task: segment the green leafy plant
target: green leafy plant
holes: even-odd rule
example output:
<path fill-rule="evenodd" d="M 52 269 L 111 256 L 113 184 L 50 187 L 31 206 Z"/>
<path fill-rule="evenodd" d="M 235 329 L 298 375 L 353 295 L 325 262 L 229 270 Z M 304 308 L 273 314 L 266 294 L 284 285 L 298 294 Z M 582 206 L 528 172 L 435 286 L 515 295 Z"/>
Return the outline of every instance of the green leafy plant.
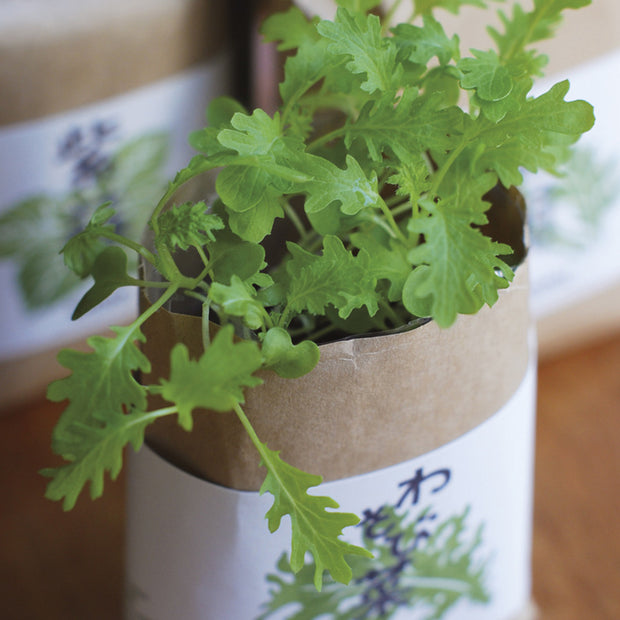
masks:
<path fill-rule="evenodd" d="M 199 409 L 236 414 L 248 433 L 267 472 L 261 491 L 274 495 L 266 521 L 273 532 L 287 515 L 292 525 L 291 570 L 302 570 L 306 552 L 313 554 L 313 583 L 320 590 L 326 570 L 338 583 L 351 581 L 351 561 L 370 556 L 370 551 L 341 540 L 342 529 L 359 521 L 356 515 L 337 512 L 334 500 L 307 493 L 321 478 L 290 466 L 260 440 L 243 409 L 245 391 L 261 383 L 258 371 L 270 370 L 289 379 L 307 374 L 319 360 L 318 343 L 348 334 L 361 334 L 411 326 L 421 317 L 448 328 L 460 314 L 470 314 L 494 303 L 513 278 L 512 247 L 485 234 L 491 190 L 521 184 L 522 170 L 554 169 L 568 148 L 594 121 L 590 104 L 565 100 L 569 85 L 562 81 L 537 98 L 528 94 L 546 59 L 530 46 L 552 34 L 563 10 L 587 5 L 590 0 L 537 0 L 529 13 L 517 4 L 510 15 L 501 12 L 501 30 L 489 30 L 496 47 L 462 56 L 458 36 L 448 37 L 433 12 L 437 7 L 456 11 L 465 3 L 487 8 L 487 1 L 435 0 L 413 1 L 411 21 L 392 27 L 373 12 L 378 2 L 342 0 L 334 21 L 309 19 L 296 7 L 268 18 L 262 34 L 288 53 L 280 90 L 282 104 L 272 116 L 259 108 L 250 113 L 229 97 L 214 100 L 208 110 L 208 126 L 191 134 L 190 141 L 198 153 L 170 184 L 148 220 L 154 243 L 147 248 L 112 232 L 112 209 L 104 204 L 63 250 L 66 264 L 82 277 L 91 276 L 94 283 L 76 308 L 77 319 L 122 286 L 160 288 L 161 295 L 129 326 L 116 328 L 112 338 L 91 337 L 92 352 L 62 351 L 59 361 L 74 374 L 49 386 L 50 399 L 69 402 L 53 434 L 53 448 L 67 463 L 44 473 L 51 478 L 46 495 L 71 508 L 86 484 L 95 498 L 101 494 L 106 470 L 113 479 L 120 471 L 124 445 L 141 446 L 146 426 L 164 416 L 177 416 L 179 424 L 189 431 Z M 182 342 L 172 349 L 170 376 L 153 385 L 137 383 L 133 373 L 149 370 L 151 364 L 139 348 L 144 322 L 179 294 L 199 303 L 204 321 L 204 354 L 193 360 Z M 177 191 L 201 174 L 217 170 L 214 195 L 195 202 L 176 201 Z M 126 252 L 137 255 L 159 277 L 143 280 L 126 274 Z M 147 395 L 159 395 L 167 405 L 153 410 L 147 406 Z M 199 265 L 191 271 L 185 267 L 189 253 Z M 289 225 L 296 231 L 287 241 L 282 230 Z M 207 321 L 221 326 L 212 338 Z M 116 244 L 101 248 L 102 237 Z"/>

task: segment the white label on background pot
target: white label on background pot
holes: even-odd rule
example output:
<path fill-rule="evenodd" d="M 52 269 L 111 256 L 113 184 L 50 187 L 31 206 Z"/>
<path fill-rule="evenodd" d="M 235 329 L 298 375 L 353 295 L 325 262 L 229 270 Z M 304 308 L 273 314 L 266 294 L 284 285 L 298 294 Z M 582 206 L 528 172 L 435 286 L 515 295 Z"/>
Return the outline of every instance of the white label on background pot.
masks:
<path fill-rule="evenodd" d="M 413 460 L 375 472 L 321 485 L 315 492 L 335 498 L 343 511 L 360 515 L 360 525 L 345 530 L 345 538 L 357 544 L 364 544 L 379 558 L 377 562 L 355 559 L 354 578 L 348 587 L 327 579 L 321 593 L 314 591 L 312 565 L 293 576 L 285 557 L 290 545 L 290 530 L 284 522 L 276 533 L 269 534 L 264 516 L 273 501 L 270 495 L 226 489 L 185 474 L 145 448 L 131 457 L 128 496 L 127 619 L 171 620 L 249 620 L 389 618 L 396 620 L 507 620 L 522 611 L 529 602 L 535 395 L 535 364 L 532 360 L 521 386 L 505 406 L 490 419 L 453 442 Z"/>
<path fill-rule="evenodd" d="M 101 306 L 74 323 L 69 320 L 77 302 L 93 281 L 83 283 L 65 267 L 59 252 L 70 236 L 83 228 L 98 205 L 111 200 L 117 212 L 112 222 L 121 234 L 139 239 L 146 221 L 165 189 L 169 178 L 188 162 L 193 153 L 187 142 L 188 133 L 205 125 L 204 112 L 209 99 L 227 91 L 229 58 L 224 53 L 206 63 L 158 82 L 94 104 L 39 120 L 0 127 L 0 289 L 3 293 L 0 308 L 0 361 L 75 341 L 107 326 L 130 320 L 137 311 L 137 294 L 134 288 L 120 289 Z"/>
<path fill-rule="evenodd" d="M 620 285 L 620 253 L 618 249 L 618 232 L 620 228 L 620 157 L 618 153 L 618 137 L 620 133 L 620 118 L 617 112 L 617 103 L 620 96 L 620 49 L 569 70 L 570 88 L 566 101 L 585 99 L 594 106 L 596 121 L 594 127 L 583 136 L 573 148 L 570 160 L 558 166 L 562 176 L 543 172 L 526 174 L 522 190 L 528 206 L 528 219 L 532 245 L 529 252 L 531 272 L 532 311 L 536 318 L 551 316 L 584 300 Z M 534 89 L 536 95 L 546 91 L 553 84 L 568 76 L 564 75 L 539 82 Z M 596 322 L 599 313 L 595 307 L 591 315 L 583 319 Z"/>

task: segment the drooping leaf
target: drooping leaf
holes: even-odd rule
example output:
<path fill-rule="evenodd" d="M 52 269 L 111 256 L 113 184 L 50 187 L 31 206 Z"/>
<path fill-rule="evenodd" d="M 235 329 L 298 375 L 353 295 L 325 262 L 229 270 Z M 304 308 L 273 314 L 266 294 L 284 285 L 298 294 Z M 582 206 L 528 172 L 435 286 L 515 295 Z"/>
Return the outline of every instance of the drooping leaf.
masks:
<path fill-rule="evenodd" d="M 231 411 L 235 405 L 244 402 L 243 388 L 257 386 L 263 381 L 252 374 L 261 367 L 262 359 L 258 346 L 255 342 L 243 341 L 237 343 L 233 341 L 233 327 L 229 325 L 219 330 L 209 346 L 197 361 L 190 359 L 187 347 L 179 342 L 171 352 L 170 379 L 161 379 L 162 387 L 161 395 L 164 399 L 175 404 L 178 410 L 179 424 L 187 430 L 191 430 L 193 424 L 192 411 L 197 408 L 203 408 L 221 412 Z"/>
<path fill-rule="evenodd" d="M 47 397 L 54 402 L 69 400 L 69 404 L 61 416 L 54 432 L 53 439 L 57 433 L 62 434 L 75 423 L 93 420 L 107 412 L 131 408 L 144 409 L 146 405 L 146 397 L 144 389 L 134 378 L 133 373 L 137 371 L 148 373 L 150 369 L 150 363 L 135 343 L 146 340 L 138 328 L 130 327 L 111 327 L 115 334 L 113 337 L 93 336 L 87 340 L 87 344 L 92 348 L 92 352 L 86 352 L 64 349 L 58 354 L 58 361 L 64 367 L 72 371 L 71 375 L 51 383 L 47 392 Z M 56 453 L 63 454 L 58 445 L 53 441 L 52 447 Z M 88 390 L 82 389 L 86 385 L 90 386 Z"/>
<path fill-rule="evenodd" d="M 261 462 L 267 469 L 267 475 L 261 487 L 260 494 L 268 492 L 274 496 L 274 502 L 266 516 L 270 531 L 274 532 L 279 528 L 282 518 L 289 515 L 292 531 L 291 557 L 290 562 L 292 570 L 296 572 L 303 567 L 306 553 L 310 551 L 315 561 L 314 584 L 317 590 L 322 590 L 323 573 L 326 569 L 337 582 L 348 583 L 352 575 L 351 569 L 345 559 L 346 555 L 369 557 L 370 553 L 364 549 L 346 542 L 339 538 L 344 528 L 355 524 L 360 520 L 355 514 L 336 512 L 327 509 L 338 508 L 338 504 L 331 498 L 307 494 L 307 490 L 320 484 L 323 478 L 302 471 L 288 464 L 280 458 L 279 453 L 262 444 L 261 453 Z"/>
<path fill-rule="evenodd" d="M 130 441 L 137 450 L 141 441 L 143 429 L 140 413 L 146 409 L 146 390 L 133 378 L 136 371 L 149 373 L 150 362 L 136 345 L 136 341 L 145 341 L 138 327 L 112 327 L 114 337 L 93 336 L 86 341 L 93 351 L 85 352 L 63 349 L 57 357 L 61 365 L 72 371 L 70 375 L 49 385 L 47 396 L 53 402 L 69 401 L 54 429 L 52 437 L 52 450 L 71 463 L 47 473 L 55 477 L 48 490 L 48 497 L 55 499 L 65 498 L 65 509 L 71 509 L 87 480 L 92 480 L 91 495 L 96 498 L 102 492 L 104 470 L 110 470 L 114 478 L 120 468 L 123 445 Z"/>
<path fill-rule="evenodd" d="M 64 500 L 63 506 L 66 511 L 73 508 L 83 488 L 90 482 L 90 496 L 94 500 L 103 494 L 105 472 L 109 472 L 111 479 L 116 479 L 122 467 L 124 448 L 130 443 L 136 452 L 143 443 L 145 429 L 154 419 L 144 411 L 134 411 L 125 413 L 115 410 L 106 413 L 104 421 L 99 425 L 75 424 L 70 433 L 70 438 L 67 442 L 66 451 L 75 448 L 70 462 L 55 468 L 47 468 L 41 471 L 42 475 L 53 479 L 47 485 L 45 496 L 52 500 Z M 57 434 L 57 441 L 61 443 L 62 437 Z"/>

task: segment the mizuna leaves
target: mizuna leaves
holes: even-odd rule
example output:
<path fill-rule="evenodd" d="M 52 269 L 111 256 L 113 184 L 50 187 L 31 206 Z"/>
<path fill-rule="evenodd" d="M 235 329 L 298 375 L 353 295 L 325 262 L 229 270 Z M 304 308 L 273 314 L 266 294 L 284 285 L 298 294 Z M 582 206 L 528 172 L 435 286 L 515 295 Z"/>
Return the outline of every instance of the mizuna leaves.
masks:
<path fill-rule="evenodd" d="M 263 465 L 267 468 L 267 475 L 261 489 L 261 493 L 268 492 L 274 496 L 274 502 L 266 516 L 270 532 L 275 532 L 279 527 L 283 517 L 289 516 L 292 530 L 292 543 L 290 559 L 291 568 L 295 573 L 304 566 L 306 552 L 311 552 L 315 563 L 314 584 L 317 590 L 322 590 L 323 572 L 327 569 L 336 581 L 347 584 L 351 579 L 352 571 L 345 559 L 346 555 L 371 557 L 370 553 L 364 549 L 346 542 L 339 538 L 344 528 L 357 524 L 360 518 L 353 514 L 336 512 L 326 509 L 334 509 L 339 507 L 333 499 L 309 494 L 308 489 L 321 484 L 321 477 L 304 472 L 288 464 L 281 459 L 278 452 L 269 449 L 264 443 L 260 450 Z"/>
<path fill-rule="evenodd" d="M 52 437 L 52 450 L 71 462 L 53 470 L 45 470 L 45 474 L 54 478 L 48 485 L 47 497 L 58 500 L 64 498 L 65 509 L 71 509 L 84 485 L 91 480 L 91 497 L 97 497 L 102 494 L 104 473 L 108 469 L 114 479 L 122 464 L 122 447 L 130 441 L 136 450 L 141 444 L 146 418 L 143 414 L 146 408 L 146 390 L 133 377 L 136 371 L 148 372 L 151 364 L 135 344 L 144 338 L 137 327 L 114 327 L 115 337 L 92 336 L 87 342 L 92 348 L 91 353 L 63 349 L 58 356 L 60 364 L 72 371 L 72 374 L 51 384 L 48 389 L 48 398 L 53 401 L 69 401 L 54 430 Z"/>
<path fill-rule="evenodd" d="M 233 326 L 226 326 L 219 331 L 210 345 L 198 360 L 192 360 L 185 345 L 178 343 L 171 353 L 171 363 L 170 378 L 162 380 L 161 396 L 176 405 L 180 425 L 188 431 L 193 426 L 192 411 L 197 408 L 203 408 L 221 412 L 231 411 L 237 405 L 244 402 L 243 388 L 259 385 L 263 381 L 252 374 L 261 367 L 262 359 L 258 346 L 251 342 L 233 342 Z"/>
<path fill-rule="evenodd" d="M 354 515 L 334 512 L 335 501 L 309 493 L 322 479 L 294 468 L 258 438 L 241 407 L 247 393 L 272 372 L 291 380 L 309 373 L 319 360 L 318 342 L 335 334 L 376 332 L 399 327 L 426 316 L 442 327 L 495 302 L 514 274 L 503 258 L 513 250 L 483 234 L 489 204 L 482 198 L 492 189 L 520 184 L 523 170 L 554 170 L 566 150 L 595 122 L 591 106 L 583 101 L 567 101 L 569 82 L 560 82 L 540 96 L 532 96 L 533 78 L 540 74 L 547 58 L 530 47 L 553 33 L 564 10 L 586 6 L 590 0 L 534 0 L 531 11 L 515 3 L 510 15 L 500 12 L 500 27 L 489 30 L 496 49 L 473 50 L 463 57 L 458 36 L 448 36 L 434 13 L 436 8 L 456 12 L 463 6 L 489 7 L 487 0 L 413 0 L 410 23 L 394 25 L 372 13 L 379 0 L 339 0 L 335 20 L 322 20 L 292 8 L 267 20 L 262 33 L 288 54 L 280 87 L 281 105 L 272 114 L 260 109 L 249 112 L 231 97 L 214 99 L 207 112 L 208 126 L 191 134 L 190 142 L 200 152 L 176 176 L 154 208 L 149 224 L 154 240 L 152 249 L 123 236 L 111 226 L 113 212 L 106 204 L 98 209 L 85 228 L 64 246 L 64 261 L 80 277 L 91 275 L 95 282 L 76 308 L 76 317 L 92 309 L 122 285 L 161 287 L 165 292 L 128 327 L 115 329 L 113 338 L 90 338 L 91 353 L 61 352 L 59 359 L 73 374 L 49 386 L 50 400 L 69 400 L 52 438 L 53 449 L 67 460 L 64 466 L 43 472 L 51 478 L 46 495 L 71 507 L 89 482 L 93 498 L 101 493 L 105 474 L 118 475 L 125 445 L 141 446 L 146 426 L 163 415 L 177 415 L 180 426 L 189 430 L 198 409 L 205 415 L 238 415 L 268 471 L 262 489 L 275 497 L 266 519 L 272 532 L 288 516 L 292 526 L 291 569 L 300 571 L 309 552 L 313 557 L 312 582 L 320 590 L 325 570 L 344 584 L 352 578 L 347 556 L 368 556 L 367 552 L 340 539 L 343 529 L 358 522 Z M 149 371 L 149 363 L 136 344 L 144 339 L 139 326 L 167 301 L 187 294 L 202 314 L 204 353 L 192 360 L 185 344 L 179 343 L 171 351 L 170 375 L 156 385 L 140 386 L 133 374 Z M 146 283 L 127 274 L 126 248 L 137 253 L 158 272 L 158 281 Z M 44 215 L 46 202 L 29 205 L 24 221 L 12 221 L 22 231 Z M 197 178 L 200 197 L 189 202 L 179 196 Z M 160 395 L 167 403 L 162 409 L 148 410 L 146 394 Z M 127 159 L 148 156 L 149 148 L 125 153 Z M 213 338 L 207 319 L 221 324 Z M 44 254 L 27 268 L 36 272 Z M 201 186 L 208 171 L 216 181 Z M 198 267 L 185 261 L 195 255 Z"/>

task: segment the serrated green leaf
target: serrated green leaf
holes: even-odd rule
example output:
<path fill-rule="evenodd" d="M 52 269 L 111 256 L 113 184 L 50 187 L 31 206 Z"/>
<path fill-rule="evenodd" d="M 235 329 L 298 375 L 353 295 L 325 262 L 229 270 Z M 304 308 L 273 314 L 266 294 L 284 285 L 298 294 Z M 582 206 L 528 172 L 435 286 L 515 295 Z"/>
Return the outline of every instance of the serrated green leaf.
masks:
<path fill-rule="evenodd" d="M 42 469 L 41 474 L 52 479 L 46 487 L 45 497 L 52 500 L 64 500 L 63 508 L 68 511 L 74 506 L 83 488 L 90 482 L 90 493 L 92 500 L 100 497 L 103 492 L 105 471 L 109 471 L 112 480 L 116 479 L 122 467 L 124 447 L 130 443 L 136 452 L 143 444 L 145 427 L 153 421 L 149 414 L 141 411 L 132 412 L 125 414 L 118 411 L 111 411 L 106 414 L 105 421 L 100 426 L 77 424 L 71 429 L 71 443 L 79 442 L 80 450 L 71 462 L 55 468 Z"/>
<path fill-rule="evenodd" d="M 430 15 L 424 15 L 423 26 L 416 26 L 412 24 L 399 24 L 392 29 L 396 44 L 406 55 L 407 59 L 414 63 L 426 66 L 432 58 L 437 57 L 441 65 L 446 65 L 450 60 L 459 58 L 459 39 L 457 35 L 449 38 L 446 34 L 442 25 Z"/>
<path fill-rule="evenodd" d="M 475 89 L 478 97 L 483 100 L 495 102 L 505 99 L 511 92 L 514 85 L 509 70 L 503 65 L 499 56 L 492 50 L 486 51 L 472 50 L 473 57 L 463 58 L 457 64 L 458 69 L 462 71 L 461 86 L 466 89 Z"/>
<path fill-rule="evenodd" d="M 274 142 L 283 134 L 279 114 L 271 117 L 261 109 L 257 109 L 250 115 L 239 113 L 234 114 L 231 120 L 232 129 L 222 129 L 218 135 L 218 139 L 223 146 L 237 152 L 241 155 L 264 155 L 270 152 Z"/>
<path fill-rule="evenodd" d="M 298 378 L 310 372 L 318 363 L 320 355 L 318 346 L 314 342 L 307 340 L 295 345 L 292 342 L 290 334 L 284 329 L 279 327 L 273 327 L 267 331 L 263 339 L 261 351 L 265 361 L 265 367 L 272 370 L 282 377 L 287 378 Z"/>
<path fill-rule="evenodd" d="M 403 302 L 407 310 L 418 316 L 432 316 L 440 327 L 449 327 L 456 319 L 458 313 L 469 314 L 477 312 L 484 303 L 491 305 L 498 299 L 497 289 L 507 287 L 513 271 L 497 256 L 512 253 L 508 245 L 495 243 L 473 226 L 486 223 L 484 212 L 488 206 L 480 200 L 476 203 L 455 194 L 448 199 L 437 203 L 430 201 L 423 203 L 429 215 L 410 221 L 410 231 L 424 235 L 424 243 L 410 251 L 408 258 L 413 264 L 418 265 L 406 280 L 403 291 Z"/>
<path fill-rule="evenodd" d="M 105 248 L 97 257 L 91 271 L 94 279 L 94 284 L 84 295 L 78 303 L 71 318 L 76 320 L 95 307 L 121 287 L 126 286 L 136 285 L 137 281 L 127 273 L 127 256 L 123 249 L 116 246 L 111 246 Z"/>
<path fill-rule="evenodd" d="M 48 472 L 55 477 L 48 490 L 48 497 L 55 499 L 65 498 L 65 509 L 71 509 L 87 480 L 92 480 L 91 496 L 101 495 L 104 470 L 109 469 L 115 477 L 120 464 L 122 446 L 130 440 L 138 448 L 142 430 L 138 412 L 130 418 L 125 416 L 124 411 L 143 411 L 146 407 L 146 390 L 133 378 L 136 371 L 149 373 L 150 362 L 136 345 L 135 341 L 145 341 L 138 327 L 112 327 L 114 337 L 95 336 L 87 340 L 92 352 L 80 352 L 64 348 L 58 355 L 59 364 L 73 372 L 69 376 L 51 383 L 46 394 L 53 402 L 70 401 L 53 429 L 52 450 L 72 463 Z"/>
<path fill-rule="evenodd" d="M 287 58 L 284 71 L 284 79 L 280 85 L 280 93 L 284 101 L 288 104 L 292 99 L 296 99 L 318 81 L 327 71 L 330 67 L 330 58 L 328 53 L 327 44 L 323 39 L 309 44 L 305 44 L 299 47 L 296 54 Z"/>
<path fill-rule="evenodd" d="M 246 341 L 235 343 L 233 339 L 234 328 L 228 325 L 219 330 L 209 346 L 197 361 L 190 359 L 187 347 L 179 342 L 171 352 L 170 378 L 161 380 L 162 387 L 161 396 L 166 400 L 174 403 L 178 411 L 179 423 L 185 430 L 191 430 L 193 424 L 192 411 L 197 408 L 209 409 L 219 412 L 226 412 L 232 410 L 234 406 L 244 402 L 243 388 L 259 385 L 263 381 L 252 374 L 261 367 L 262 359 L 257 343 Z"/>
<path fill-rule="evenodd" d="M 368 180 L 360 165 L 352 155 L 346 155 L 346 168 L 342 169 L 322 157 L 307 155 L 300 161 L 300 165 L 312 178 L 306 182 L 299 185 L 300 191 L 307 193 L 305 204 L 306 213 L 315 213 L 326 208 L 335 201 L 340 201 L 340 210 L 346 215 L 354 215 L 368 207 L 377 207 L 380 201 L 377 189 L 376 179 Z"/>
<path fill-rule="evenodd" d="M 594 122 L 594 117 L 591 105 L 583 101 L 566 102 L 564 98 L 570 88 L 567 80 L 553 86 L 549 91 L 538 97 L 524 100 L 519 109 L 508 113 L 497 123 L 493 123 L 484 118 L 480 118 L 468 128 L 468 141 L 477 144 L 477 153 L 472 160 L 475 169 L 482 171 L 489 169 L 494 170 L 506 186 L 519 183 L 523 180 L 519 168 L 523 167 L 535 173 L 540 168 L 551 170 L 555 164 L 554 145 L 558 134 L 572 141 L 576 141 L 581 134 L 591 128 Z"/>
<path fill-rule="evenodd" d="M 308 311 L 312 314 L 323 314 L 327 306 L 331 304 L 338 309 L 341 318 L 346 318 L 353 309 L 365 306 L 371 316 L 375 314 L 378 308 L 376 286 L 376 279 L 370 274 L 370 259 L 367 253 L 362 250 L 355 256 L 345 248 L 341 240 L 333 236 L 325 236 L 322 255 L 314 255 L 291 243 L 287 244 L 293 258 L 287 262 L 286 266 L 290 281 L 287 299 L 287 306 L 289 310 L 296 312 Z"/>
<path fill-rule="evenodd" d="M 356 121 L 346 125 L 345 143 L 348 147 L 356 140 L 363 140 L 373 161 L 380 162 L 385 153 L 392 153 L 403 162 L 415 161 L 428 150 L 448 150 L 458 142 L 464 113 L 455 106 L 445 109 L 440 108 L 444 98 L 439 92 L 428 97 L 420 96 L 416 89 L 404 89 L 396 107 L 391 97 L 386 97 L 364 107 Z"/>
<path fill-rule="evenodd" d="M 70 403 L 61 416 L 54 432 L 62 434 L 73 423 L 87 419 L 95 419 L 99 412 L 103 412 L 134 408 L 142 409 L 146 407 L 146 398 L 144 388 L 132 377 L 135 371 L 150 372 L 150 363 L 135 343 L 144 342 L 145 338 L 137 327 L 112 327 L 114 337 L 93 336 L 87 340 L 87 344 L 92 348 L 92 352 L 82 352 L 64 348 L 58 355 L 59 364 L 72 371 L 71 375 L 53 382 L 48 388 L 47 397 L 55 403 L 68 399 Z M 63 454 L 58 445 L 53 443 L 54 452 Z M 88 390 L 83 389 L 84 385 L 90 385 Z"/>
<path fill-rule="evenodd" d="M 349 59 L 346 66 L 353 74 L 365 74 L 366 80 L 362 83 L 361 89 L 369 93 L 373 93 L 377 90 L 384 92 L 397 90 L 402 73 L 402 67 L 397 61 L 397 48 L 391 39 L 382 36 L 380 19 L 374 15 L 369 15 L 364 18 L 350 13 L 347 9 L 339 8 L 334 23 L 326 20 L 320 22 L 317 27 L 320 34 L 333 42 L 329 48 L 333 54 L 345 56 Z"/>
<path fill-rule="evenodd" d="M 370 553 L 364 549 L 346 542 L 339 538 L 344 528 L 358 523 L 359 519 L 355 514 L 335 512 L 326 509 L 338 508 L 338 504 L 331 498 L 307 494 L 307 489 L 321 484 L 322 478 L 302 471 L 288 464 L 281 459 L 278 452 L 269 449 L 266 444 L 262 444 L 261 453 L 261 462 L 267 469 L 267 475 L 260 489 L 261 494 L 268 492 L 274 496 L 274 502 L 266 515 L 270 531 L 274 532 L 279 528 L 282 518 L 288 515 L 291 521 L 292 535 L 291 557 L 290 562 L 292 570 L 296 572 L 303 567 L 306 552 L 310 552 L 315 560 L 314 584 L 317 590 L 322 590 L 323 574 L 325 570 L 329 571 L 335 580 L 346 584 L 351 580 L 352 572 L 345 559 L 346 555 L 370 557 Z"/>
<path fill-rule="evenodd" d="M 377 280 L 387 280 L 390 284 L 387 297 L 389 301 L 394 302 L 401 299 L 403 286 L 412 269 L 412 265 L 407 259 L 407 250 L 404 245 L 391 238 L 381 240 L 368 234 L 354 233 L 351 237 L 351 242 L 354 246 L 367 252 L 370 258 L 369 267 L 369 273 Z"/>
<path fill-rule="evenodd" d="M 388 182 L 396 186 L 396 191 L 398 195 L 409 197 L 409 201 L 413 210 L 422 196 L 430 190 L 432 178 L 430 169 L 431 165 L 427 158 L 421 154 L 408 160 L 402 161 L 396 168 L 395 173 L 388 178 Z"/>

